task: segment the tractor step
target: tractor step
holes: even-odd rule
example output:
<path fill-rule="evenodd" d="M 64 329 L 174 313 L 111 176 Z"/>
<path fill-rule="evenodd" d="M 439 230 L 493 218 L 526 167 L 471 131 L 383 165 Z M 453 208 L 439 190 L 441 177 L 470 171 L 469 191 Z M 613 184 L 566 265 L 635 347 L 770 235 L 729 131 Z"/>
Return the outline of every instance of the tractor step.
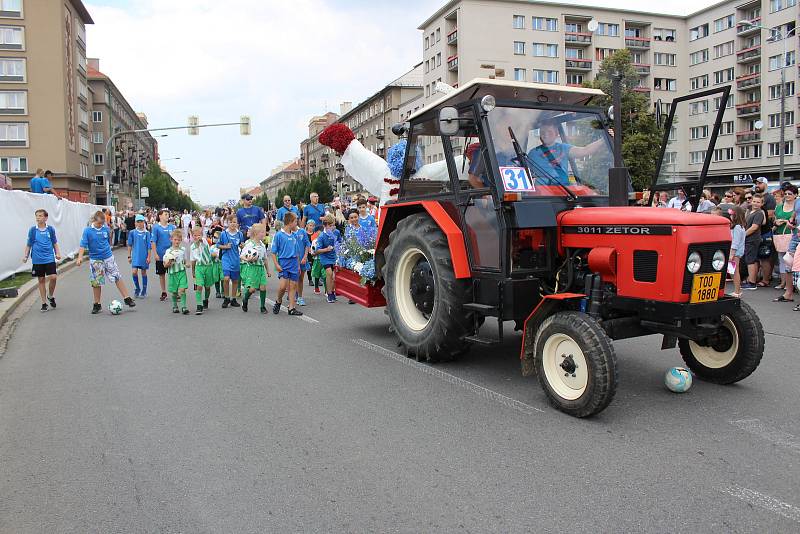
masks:
<path fill-rule="evenodd" d="M 466 336 L 464 339 L 469 342 L 489 347 L 493 346 L 497 346 L 501 344 L 501 340 L 482 337 L 478 335 L 472 335 L 470 336 Z"/>
<path fill-rule="evenodd" d="M 496 306 L 487 305 L 478 303 L 467 303 L 463 305 L 463 308 L 469 311 L 473 311 L 478 313 L 484 316 L 497 316 L 499 312 L 499 308 Z"/>

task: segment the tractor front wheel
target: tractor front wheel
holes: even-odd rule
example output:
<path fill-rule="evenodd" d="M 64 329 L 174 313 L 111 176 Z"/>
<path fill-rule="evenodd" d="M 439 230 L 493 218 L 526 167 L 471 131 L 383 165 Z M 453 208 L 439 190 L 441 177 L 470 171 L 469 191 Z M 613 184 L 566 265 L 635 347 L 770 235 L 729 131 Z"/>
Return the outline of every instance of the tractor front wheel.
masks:
<path fill-rule="evenodd" d="M 607 407 L 614 397 L 618 378 L 615 352 L 609 337 L 599 324 L 585 313 L 568 311 L 557 313 L 544 320 L 537 334 L 535 342 L 535 364 L 540 383 L 552 405 L 563 412 L 576 417 L 587 417 L 598 413 Z"/>
<path fill-rule="evenodd" d="M 713 342 L 701 344 L 691 340 L 679 340 L 679 348 L 686 365 L 702 380 L 720 384 L 729 384 L 737 382 L 745 378 L 755 371 L 761 360 L 764 349 L 764 332 L 758 316 L 748 304 L 741 302 L 740 306 L 735 312 L 723 316 L 719 335 Z"/>

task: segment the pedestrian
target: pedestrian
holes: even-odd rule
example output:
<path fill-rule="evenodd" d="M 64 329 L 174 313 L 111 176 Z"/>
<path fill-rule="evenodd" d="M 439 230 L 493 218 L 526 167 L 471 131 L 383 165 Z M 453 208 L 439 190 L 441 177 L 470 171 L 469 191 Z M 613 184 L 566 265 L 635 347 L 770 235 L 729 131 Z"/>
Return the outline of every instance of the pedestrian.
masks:
<path fill-rule="evenodd" d="M 219 238 L 221 234 L 221 230 L 213 233 L 210 239 L 211 241 L 212 269 L 216 299 L 223 299 L 222 290 L 222 286 L 223 278 L 221 258 L 221 252 L 218 247 Z"/>
<path fill-rule="evenodd" d="M 685 211 L 692 211 L 692 205 L 687 200 L 686 195 L 683 189 L 678 189 L 676 196 L 669 200 L 667 206 L 668 208 L 679 209 Z"/>
<path fill-rule="evenodd" d="M 325 282 L 327 303 L 332 303 L 336 302 L 334 268 L 337 258 L 335 246 L 341 237 L 340 231 L 335 228 L 335 219 L 330 215 L 326 215 L 323 219 L 323 232 L 317 237 L 316 254 L 325 273 L 326 283 Z"/>
<path fill-rule="evenodd" d="M 218 247 L 222 254 L 223 286 L 224 297 L 222 308 L 228 308 L 228 306 L 237 307 L 241 305 L 235 300 L 239 290 L 240 274 L 240 247 L 244 241 L 244 236 L 239 230 L 237 217 L 234 215 L 229 215 L 227 229 L 221 233 L 218 243 Z"/>
<path fill-rule="evenodd" d="M 111 231 L 106 222 L 106 215 L 101 211 L 97 211 L 92 219 L 91 225 L 84 229 L 80 243 L 76 265 L 81 266 L 84 254 L 88 251 L 90 262 L 90 282 L 93 293 L 93 301 L 92 314 L 98 314 L 102 308 L 100 303 L 101 299 L 102 286 L 105 285 L 106 278 L 115 284 L 126 305 L 130 307 L 135 307 L 135 302 L 130 296 L 124 283 L 119 269 L 112 252 L 111 245 Z"/>
<path fill-rule="evenodd" d="M 278 209 L 276 216 L 276 220 L 285 223 L 285 215 L 291 212 L 299 219 L 301 215 L 297 207 L 292 205 L 292 201 L 290 195 L 285 195 L 283 198 L 283 206 Z"/>
<path fill-rule="evenodd" d="M 292 316 L 304 315 L 296 307 L 296 299 L 295 295 L 299 278 L 299 267 L 298 248 L 295 235 L 298 218 L 294 212 L 288 211 L 284 216 L 283 221 L 284 225 L 281 231 L 274 237 L 272 247 L 272 254 L 275 267 L 280 282 L 273 310 L 274 314 L 279 314 L 283 296 L 288 292 L 289 306 L 288 314 Z"/>
<path fill-rule="evenodd" d="M 761 244 L 761 227 L 764 223 L 765 215 L 762 209 L 762 198 L 760 194 L 755 194 L 751 202 L 751 209 L 747 212 L 745 220 L 745 250 L 743 258 L 748 270 L 748 277 L 746 281 L 742 283 L 742 289 L 750 290 L 754 290 L 760 287 L 756 284 L 759 267 L 759 248 Z"/>
<path fill-rule="evenodd" d="M 132 277 L 134 288 L 134 296 L 137 298 L 146 298 L 148 283 L 148 272 L 150 261 L 152 248 L 152 236 L 150 232 L 146 230 L 146 221 L 144 216 L 140 214 L 135 216 L 135 228 L 128 233 L 127 241 L 128 255 L 128 261 L 132 268 Z M 141 272 L 142 278 L 140 287 L 139 272 Z"/>
<path fill-rule="evenodd" d="M 246 238 L 250 237 L 248 234 L 250 227 L 257 223 L 264 224 L 266 220 L 266 217 L 263 210 L 260 206 L 253 206 L 253 196 L 250 194 L 245 194 L 241 196 L 243 207 L 238 209 L 236 213 L 236 218 L 238 222 L 240 230 L 245 237 Z"/>
<path fill-rule="evenodd" d="M 118 212 L 112 216 L 111 221 L 111 226 L 113 233 L 113 246 L 115 247 L 119 246 L 120 242 L 121 227 L 120 226 L 121 218 Z"/>
<path fill-rule="evenodd" d="M 311 265 L 309 258 L 309 253 L 311 245 L 310 236 L 306 228 L 298 228 L 295 234 L 298 258 L 300 262 L 299 271 L 300 276 L 297 282 L 297 303 L 300 307 L 306 305 L 303 295 L 304 283 L 307 272 L 310 277 Z M 309 221 L 310 228 L 314 221 Z"/>
<path fill-rule="evenodd" d="M 325 209 L 319 202 L 319 194 L 313 191 L 310 195 L 310 204 L 306 205 L 303 210 L 302 227 L 306 228 L 308 221 L 313 221 L 315 225 L 315 231 L 318 231 L 322 229 L 322 218 L 325 214 Z"/>
<path fill-rule="evenodd" d="M 377 225 L 375 217 L 369 213 L 368 203 L 365 199 L 361 198 L 357 202 L 357 206 L 359 221 L 360 226 L 367 228 L 377 228 Z"/>
<path fill-rule="evenodd" d="M 196 299 L 196 315 L 202 315 L 204 310 L 208 310 L 211 287 L 219 281 L 215 276 L 214 262 L 209 244 L 204 235 L 204 231 L 202 227 L 198 226 L 192 229 L 192 242 L 190 249 L 191 265 L 194 283 L 194 288 Z"/>
<path fill-rule="evenodd" d="M 778 264 L 781 281 L 775 288 L 785 291 L 782 295 L 774 299 L 775 302 L 793 302 L 793 285 L 791 269 L 783 260 L 783 256 L 786 254 L 795 228 L 796 214 L 795 208 L 798 188 L 790 183 L 784 189 L 783 202 L 777 205 L 775 211 L 775 218 L 773 228 L 773 242 L 778 258 Z"/>
<path fill-rule="evenodd" d="M 310 286 L 314 285 L 312 278 L 312 274 L 314 259 L 312 252 L 313 245 L 319 233 L 316 229 L 317 226 L 313 220 L 309 220 L 305 226 L 306 235 L 308 242 L 308 268 L 305 272 Z M 301 284 L 302 286 L 302 279 Z"/>
<path fill-rule="evenodd" d="M 158 212 L 158 221 L 152 226 L 152 244 L 156 265 L 155 269 L 156 273 L 159 277 L 161 292 L 160 301 L 164 302 L 167 298 L 166 283 L 166 269 L 163 262 L 163 256 L 166 251 L 171 245 L 171 234 L 176 229 L 175 225 L 169 223 L 170 217 L 170 213 L 168 209 L 164 208 Z"/>
<path fill-rule="evenodd" d="M 266 294 L 267 277 L 272 277 L 268 264 L 268 258 L 267 249 L 264 243 L 264 239 L 266 235 L 266 226 L 261 223 L 256 223 L 250 229 L 251 238 L 247 240 L 240 255 L 241 267 L 242 311 L 247 313 L 249 297 L 259 290 L 260 310 L 262 314 L 267 314 L 266 301 Z"/>
<path fill-rule="evenodd" d="M 704 190 L 701 194 L 697 212 L 700 213 L 709 213 L 716 205 L 711 199 L 712 196 L 710 190 Z"/>
<path fill-rule="evenodd" d="M 52 176 L 52 171 L 45 171 L 39 167 L 35 172 L 34 176 L 31 178 L 29 186 L 31 193 L 42 194 L 54 194 L 51 183 L 49 178 Z"/>
<path fill-rule="evenodd" d="M 172 312 L 176 314 L 181 313 L 188 316 L 187 297 L 186 292 L 188 288 L 188 279 L 186 273 L 186 254 L 183 246 L 183 232 L 179 229 L 174 229 L 171 235 L 171 247 L 165 252 L 163 257 L 164 265 L 167 270 L 168 280 L 168 290 L 171 296 L 172 302 Z M 177 305 L 180 299 L 180 311 Z"/>
<path fill-rule="evenodd" d="M 745 253 L 745 212 L 740 206 L 732 206 L 729 210 L 732 240 L 729 261 L 733 269 L 727 269 L 732 276 L 734 291 L 731 295 L 738 298 L 742 295 L 741 278 L 742 260 Z"/>
<path fill-rule="evenodd" d="M 368 200 L 368 210 L 369 214 L 373 216 L 377 221 L 379 211 L 377 206 L 378 202 L 378 199 L 374 197 L 370 197 Z"/>
<path fill-rule="evenodd" d="M 38 286 L 41 302 L 41 312 L 48 311 L 48 304 L 55 309 L 56 303 L 54 296 L 57 280 L 56 261 L 61 261 L 61 256 L 55 229 L 47 223 L 49 215 L 45 209 L 39 209 L 35 211 L 36 224 L 29 229 L 23 260 L 23 264 L 27 263 L 29 256 L 33 263 L 32 275 L 38 279 Z"/>

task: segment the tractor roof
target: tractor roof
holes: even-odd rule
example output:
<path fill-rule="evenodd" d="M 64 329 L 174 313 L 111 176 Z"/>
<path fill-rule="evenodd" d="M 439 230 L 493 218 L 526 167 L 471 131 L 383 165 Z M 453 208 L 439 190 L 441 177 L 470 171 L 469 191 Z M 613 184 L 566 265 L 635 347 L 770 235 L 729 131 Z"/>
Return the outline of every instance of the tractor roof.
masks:
<path fill-rule="evenodd" d="M 580 87 L 560 86 L 545 84 L 481 78 L 476 78 L 437 99 L 411 116 L 412 119 L 433 109 L 449 106 L 454 106 L 473 99 L 479 99 L 488 94 L 492 95 L 498 100 L 516 100 L 542 102 L 565 105 L 575 105 L 588 104 L 593 97 L 598 97 L 606 95 L 598 89 Z"/>

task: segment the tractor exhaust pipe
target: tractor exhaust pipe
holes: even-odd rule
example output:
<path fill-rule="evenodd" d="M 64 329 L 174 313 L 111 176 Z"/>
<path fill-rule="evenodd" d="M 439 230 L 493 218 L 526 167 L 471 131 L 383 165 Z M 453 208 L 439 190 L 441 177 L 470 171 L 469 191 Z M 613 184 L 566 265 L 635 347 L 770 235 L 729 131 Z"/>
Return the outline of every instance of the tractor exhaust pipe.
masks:
<path fill-rule="evenodd" d="M 612 96 L 614 132 L 613 143 L 614 167 L 609 170 L 609 204 L 612 206 L 628 206 L 628 172 L 622 160 L 622 92 L 621 83 L 622 77 L 620 73 L 614 72 L 612 75 Z"/>

